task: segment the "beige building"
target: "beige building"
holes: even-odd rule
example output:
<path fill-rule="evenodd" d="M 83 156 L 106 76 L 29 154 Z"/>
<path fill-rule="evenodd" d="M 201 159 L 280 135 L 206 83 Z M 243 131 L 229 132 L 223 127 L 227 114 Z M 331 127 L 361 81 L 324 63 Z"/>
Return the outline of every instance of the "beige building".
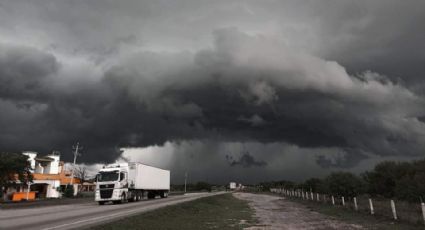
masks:
<path fill-rule="evenodd" d="M 30 190 L 35 198 L 60 198 L 62 194 L 60 191 L 67 185 L 72 183 L 74 187 L 74 194 L 77 194 L 81 181 L 79 178 L 71 179 L 71 173 L 65 170 L 63 161 L 60 161 L 60 154 L 56 152 L 51 153 L 41 157 L 37 152 L 31 152 L 27 151 L 22 153 L 27 156 L 32 169 L 33 181 L 29 186 Z M 25 194 L 21 193 L 28 193 L 28 185 L 20 184 L 18 182 L 17 186 L 9 188 L 6 194 L 6 199 L 15 200 L 25 199 Z"/>

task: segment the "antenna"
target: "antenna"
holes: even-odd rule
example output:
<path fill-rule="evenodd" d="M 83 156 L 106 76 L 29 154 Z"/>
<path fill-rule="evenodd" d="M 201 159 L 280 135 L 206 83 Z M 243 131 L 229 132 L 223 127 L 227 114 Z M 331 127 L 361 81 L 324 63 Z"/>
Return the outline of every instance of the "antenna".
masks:
<path fill-rule="evenodd" d="M 79 142 L 76 142 L 78 143 L 71 148 L 74 150 L 74 155 L 72 171 L 71 178 L 71 184 L 70 182 L 71 186 L 73 184 L 74 176 L 75 167 L 76 161 L 77 156 L 81 156 L 81 153 L 80 155 L 79 150 L 80 150 L 84 149 L 80 146 L 79 147 Z"/>

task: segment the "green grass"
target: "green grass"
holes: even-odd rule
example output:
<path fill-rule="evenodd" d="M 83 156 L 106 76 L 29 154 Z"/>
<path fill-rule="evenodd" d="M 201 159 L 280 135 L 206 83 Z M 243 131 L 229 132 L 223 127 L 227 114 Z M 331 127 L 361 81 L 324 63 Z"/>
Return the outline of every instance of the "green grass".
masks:
<path fill-rule="evenodd" d="M 250 209 L 246 201 L 239 200 L 231 194 L 223 194 L 196 200 L 163 208 L 123 219 L 113 222 L 91 228 L 97 230 L 112 229 L 116 230 L 121 229 L 160 229 L 183 229 L 187 230 L 196 229 L 240 229 L 254 224 L 253 215 L 254 211 Z"/>
<path fill-rule="evenodd" d="M 295 202 L 301 203 L 311 210 L 321 213 L 325 215 L 333 217 L 338 220 L 348 223 L 357 224 L 362 226 L 367 229 L 388 230 L 398 230 L 402 229 L 411 230 L 415 230 L 424 229 L 424 226 L 420 224 L 417 225 L 408 223 L 395 221 L 378 215 L 373 216 L 362 212 L 357 212 L 353 210 L 339 206 L 332 206 L 331 204 L 327 204 L 315 202 L 288 198 Z"/>

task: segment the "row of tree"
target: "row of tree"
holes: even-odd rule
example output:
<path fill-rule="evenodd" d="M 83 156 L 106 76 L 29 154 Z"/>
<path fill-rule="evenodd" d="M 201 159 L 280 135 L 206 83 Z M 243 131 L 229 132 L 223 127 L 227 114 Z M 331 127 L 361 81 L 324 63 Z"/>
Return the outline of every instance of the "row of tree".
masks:
<path fill-rule="evenodd" d="M 206 182 L 199 182 L 195 183 L 190 183 L 186 185 L 186 191 L 190 192 L 199 191 L 211 191 L 213 185 L 210 184 Z M 174 191 L 184 191 L 185 189 L 185 185 L 183 184 L 175 185 L 177 184 L 172 184 L 171 186 L 171 190 Z"/>
<path fill-rule="evenodd" d="M 334 172 L 322 179 L 316 178 L 311 178 L 301 183 L 297 183 L 290 181 L 278 181 L 261 183 L 263 190 L 268 190 L 273 187 L 284 187 L 288 189 L 301 189 L 314 192 L 339 196 L 352 197 L 361 195 L 365 195 L 389 198 L 395 198 L 409 201 L 416 202 L 425 198 L 425 159 L 411 162 L 400 162 L 388 161 L 382 162 L 376 165 L 373 170 L 358 175 L 348 172 Z"/>

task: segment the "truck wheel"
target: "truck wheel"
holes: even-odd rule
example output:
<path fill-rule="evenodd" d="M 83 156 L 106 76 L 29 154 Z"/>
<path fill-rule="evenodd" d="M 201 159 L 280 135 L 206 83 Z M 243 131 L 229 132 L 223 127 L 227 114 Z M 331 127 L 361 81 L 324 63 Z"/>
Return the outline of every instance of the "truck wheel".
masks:
<path fill-rule="evenodd" d="M 153 192 L 148 192 L 148 196 L 147 194 L 148 199 L 154 199 L 155 197 L 155 193 Z"/>
<path fill-rule="evenodd" d="M 98 204 L 100 205 L 104 205 L 105 203 L 105 201 L 99 201 Z"/>
<path fill-rule="evenodd" d="M 161 191 L 160 196 L 162 198 L 167 198 L 168 196 L 168 192 L 164 191 Z"/>
<path fill-rule="evenodd" d="M 126 195 L 123 193 L 121 197 L 121 200 L 115 201 L 113 201 L 113 204 L 120 204 L 125 202 L 126 200 Z"/>

